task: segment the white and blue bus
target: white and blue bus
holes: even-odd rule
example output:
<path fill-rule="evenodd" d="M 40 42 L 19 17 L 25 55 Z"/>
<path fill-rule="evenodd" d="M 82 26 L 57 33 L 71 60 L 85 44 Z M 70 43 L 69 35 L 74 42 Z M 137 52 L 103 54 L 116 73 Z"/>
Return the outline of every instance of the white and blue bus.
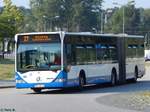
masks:
<path fill-rule="evenodd" d="M 131 79 L 134 81 L 143 76 L 145 71 L 144 66 L 144 36 L 127 35 L 105 34 L 79 33 L 74 33 L 64 32 L 48 32 L 28 33 L 16 34 L 15 39 L 15 43 L 16 50 L 15 61 L 16 83 L 16 88 L 30 88 L 36 92 L 40 92 L 42 89 L 61 88 L 74 87 L 78 87 L 82 88 L 84 85 L 91 84 L 97 84 L 109 82 L 113 85 L 120 83 L 125 83 L 126 79 Z"/>

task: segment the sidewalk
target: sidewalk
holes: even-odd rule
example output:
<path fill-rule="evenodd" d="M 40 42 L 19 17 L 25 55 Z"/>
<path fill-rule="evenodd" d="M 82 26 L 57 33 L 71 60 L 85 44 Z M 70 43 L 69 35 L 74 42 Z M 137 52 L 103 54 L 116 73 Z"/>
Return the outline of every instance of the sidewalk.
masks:
<path fill-rule="evenodd" d="M 14 88 L 15 86 L 15 81 L 13 80 L 0 80 L 0 88 Z"/>

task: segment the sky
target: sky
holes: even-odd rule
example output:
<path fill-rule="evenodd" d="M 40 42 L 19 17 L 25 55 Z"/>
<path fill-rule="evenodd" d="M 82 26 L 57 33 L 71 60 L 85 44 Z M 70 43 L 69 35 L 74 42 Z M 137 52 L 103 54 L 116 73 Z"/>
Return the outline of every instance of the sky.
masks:
<path fill-rule="evenodd" d="M 23 6 L 27 8 L 29 8 L 29 0 L 11 0 L 13 3 L 14 4 L 17 6 Z M 4 0 L 0 0 L 0 6 L 4 6 L 3 5 L 2 1 Z"/>
<path fill-rule="evenodd" d="M 113 5 L 113 2 L 116 2 L 122 5 L 124 5 L 130 0 L 104 0 L 103 7 L 104 9 L 109 8 L 115 7 L 115 5 Z M 150 0 L 135 0 L 135 3 L 136 7 L 150 8 Z M 13 4 L 17 5 L 18 6 L 23 6 L 27 8 L 29 8 L 29 0 L 12 0 Z M 2 6 L 2 0 L 0 0 L 0 6 Z"/>
<path fill-rule="evenodd" d="M 115 7 L 117 5 L 113 5 L 114 2 L 119 4 L 122 5 L 126 5 L 128 1 L 133 1 L 131 0 L 104 0 L 103 7 L 104 9 L 109 8 Z M 150 0 L 135 0 L 135 5 L 138 9 L 139 7 L 146 8 L 150 8 Z"/>

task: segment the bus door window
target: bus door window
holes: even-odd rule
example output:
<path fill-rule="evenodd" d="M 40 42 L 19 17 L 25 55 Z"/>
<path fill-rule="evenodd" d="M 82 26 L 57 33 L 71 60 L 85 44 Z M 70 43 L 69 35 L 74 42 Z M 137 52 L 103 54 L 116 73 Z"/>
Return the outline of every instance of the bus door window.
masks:
<path fill-rule="evenodd" d="M 65 60 L 67 64 L 72 64 L 72 54 L 73 56 L 72 52 L 72 48 L 71 44 L 67 44 L 66 47 L 66 59 Z"/>
<path fill-rule="evenodd" d="M 66 44 L 65 47 L 65 51 L 64 62 L 65 66 L 64 71 L 69 72 L 71 70 L 71 66 L 76 64 L 76 60 L 75 62 L 76 58 L 76 55 L 75 51 L 76 49 L 74 44 Z"/>

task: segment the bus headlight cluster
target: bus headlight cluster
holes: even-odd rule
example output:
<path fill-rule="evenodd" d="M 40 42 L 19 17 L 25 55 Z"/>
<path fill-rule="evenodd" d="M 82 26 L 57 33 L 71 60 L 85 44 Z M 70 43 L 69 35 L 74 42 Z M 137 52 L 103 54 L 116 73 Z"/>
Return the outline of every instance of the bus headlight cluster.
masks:
<path fill-rule="evenodd" d="M 16 83 L 27 83 L 25 81 L 21 79 L 22 80 L 16 80 Z"/>

